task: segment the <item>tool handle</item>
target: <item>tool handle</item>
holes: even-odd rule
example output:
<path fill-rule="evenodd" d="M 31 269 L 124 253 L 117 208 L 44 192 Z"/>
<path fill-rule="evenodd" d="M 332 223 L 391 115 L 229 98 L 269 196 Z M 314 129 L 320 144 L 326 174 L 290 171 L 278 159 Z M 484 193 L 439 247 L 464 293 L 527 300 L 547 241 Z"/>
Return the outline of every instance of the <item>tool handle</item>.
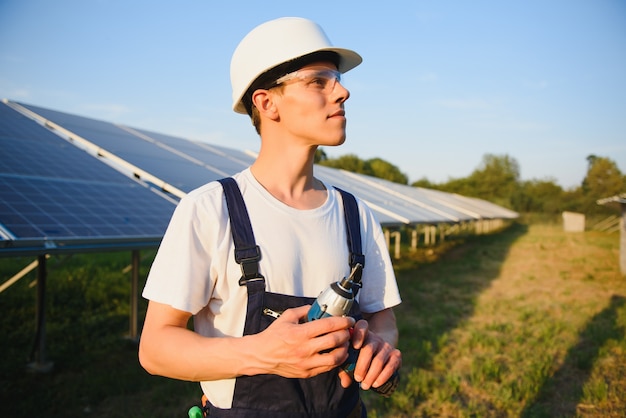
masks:
<path fill-rule="evenodd" d="M 398 370 L 395 370 L 392 376 L 382 385 L 376 388 L 372 387 L 372 390 L 382 396 L 387 398 L 391 396 L 395 391 L 398 385 L 400 376 L 399 375 Z"/>

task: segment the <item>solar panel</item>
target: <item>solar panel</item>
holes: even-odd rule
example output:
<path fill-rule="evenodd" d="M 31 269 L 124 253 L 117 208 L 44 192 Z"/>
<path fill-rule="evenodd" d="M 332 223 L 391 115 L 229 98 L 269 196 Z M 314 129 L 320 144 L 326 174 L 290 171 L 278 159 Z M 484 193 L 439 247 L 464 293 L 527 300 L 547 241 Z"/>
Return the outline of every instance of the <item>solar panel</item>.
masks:
<path fill-rule="evenodd" d="M 445 223 L 475 220 L 481 218 L 481 214 L 477 211 L 466 208 L 455 199 L 453 194 L 433 190 L 421 189 L 387 181 L 379 178 L 366 176 L 356 176 L 352 173 L 346 173 L 357 181 L 363 184 L 363 187 L 368 187 L 378 191 L 384 190 L 411 206 L 419 206 L 431 213 L 439 215 L 441 222 Z"/>
<path fill-rule="evenodd" d="M 196 141 L 187 140 L 172 136 L 143 130 L 123 127 L 139 135 L 143 135 L 157 142 L 162 146 L 166 146 L 187 156 L 194 156 L 203 163 L 220 170 L 227 175 L 232 175 L 251 165 L 255 161 L 255 156 L 249 154 L 238 150 Z"/>
<path fill-rule="evenodd" d="M 410 186 L 402 185 L 379 179 L 374 180 L 375 178 L 322 166 L 316 166 L 315 171 L 317 176 L 329 183 L 351 191 L 365 201 L 376 212 L 380 222 L 386 225 L 399 225 L 415 223 L 427 223 L 431 224 L 451 222 L 457 222 L 468 217 L 459 218 L 457 213 L 451 210 L 444 210 L 426 201 L 419 201 L 408 197 L 412 191 Z M 393 191 L 396 186 L 399 191 Z"/>
<path fill-rule="evenodd" d="M 69 241 L 81 242 L 81 246 L 101 245 L 108 240 L 158 242 L 162 236 L 176 203 L 117 171 L 6 105 L 2 103 L 0 107 L 0 147 L 2 154 L 0 161 L 0 252 L 19 249 L 27 245 L 31 247 L 53 247 L 59 245 L 69 245 Z"/>
<path fill-rule="evenodd" d="M 59 125 L 77 135 L 117 156 L 127 162 L 163 180 L 184 192 L 188 192 L 208 182 L 228 176 L 240 171 L 251 163 L 251 158 L 240 152 L 229 151 L 180 138 L 135 129 L 97 120 L 24 104 L 19 104 L 38 115 Z"/>
<path fill-rule="evenodd" d="M 481 199 L 463 196 L 456 194 L 452 194 L 446 193 L 449 197 L 457 202 L 459 206 L 462 206 L 468 210 L 472 210 L 480 214 L 480 218 L 493 219 L 516 219 L 519 215 L 518 213 L 495 204 Z M 429 189 L 428 192 L 432 192 Z"/>
<path fill-rule="evenodd" d="M 108 238 L 135 236 L 160 236 L 165 230 L 164 216 L 171 215 L 172 204 L 164 205 L 165 200 L 155 195 L 153 199 L 144 200 L 142 194 L 147 189 L 137 184 L 106 183 L 91 181 L 15 176 L 11 177 L 0 175 L 0 218 L 4 227 L 16 238 L 85 238 L 89 237 Z M 148 190 L 147 196 L 152 197 Z"/>

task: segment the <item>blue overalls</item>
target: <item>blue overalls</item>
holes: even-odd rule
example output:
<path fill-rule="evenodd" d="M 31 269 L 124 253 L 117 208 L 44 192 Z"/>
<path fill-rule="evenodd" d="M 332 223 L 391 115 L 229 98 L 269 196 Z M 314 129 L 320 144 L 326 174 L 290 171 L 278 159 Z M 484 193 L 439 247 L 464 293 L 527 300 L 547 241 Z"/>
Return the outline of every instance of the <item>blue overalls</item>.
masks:
<path fill-rule="evenodd" d="M 302 417 L 321 418 L 353 418 L 367 417 L 360 400 L 358 383 L 354 382 L 346 390 L 341 386 L 337 369 L 306 379 L 292 379 L 274 375 L 243 376 L 236 378 L 232 409 L 219 409 L 207 403 L 209 417 L 262 418 L 298 418 Z M 243 273 L 238 285 L 247 287 L 248 299 L 244 335 L 256 334 L 267 328 L 275 318 L 262 312 L 267 308 L 274 312 L 282 312 L 287 309 L 313 303 L 314 298 L 302 297 L 280 294 L 265 291 L 265 278 L 260 274 L 258 264 L 261 257 L 260 248 L 256 245 L 247 210 L 240 191 L 235 180 L 229 177 L 219 181 L 224 189 L 235 248 L 235 260 L 240 264 Z M 350 256 L 349 264 L 351 268 L 357 263 L 364 265 L 364 257 L 362 253 L 359 215 L 356 200 L 351 194 L 338 189 L 342 196 Z M 361 315 L 356 300 L 349 315 L 358 319 Z"/>

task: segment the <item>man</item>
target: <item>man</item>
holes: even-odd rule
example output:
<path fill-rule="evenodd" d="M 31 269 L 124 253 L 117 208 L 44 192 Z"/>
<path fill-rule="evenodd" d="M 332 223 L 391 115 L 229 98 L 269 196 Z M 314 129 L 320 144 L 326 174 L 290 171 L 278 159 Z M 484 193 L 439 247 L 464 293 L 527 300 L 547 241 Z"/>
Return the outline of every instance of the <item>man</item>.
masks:
<path fill-rule="evenodd" d="M 401 302 L 381 227 L 365 204 L 358 202 L 363 259 L 362 286 L 357 298 L 363 318 L 356 322 L 352 317 L 331 317 L 305 323 L 309 304 L 323 289 L 350 273 L 351 249 L 346 246 L 348 234 L 344 220 L 344 199 L 338 190 L 313 177 L 314 157 L 317 146 L 338 146 L 346 140 L 346 121 L 344 105 L 350 94 L 340 82 L 340 75 L 361 63 L 361 57 L 351 50 L 333 47 L 320 27 L 307 19 L 285 18 L 264 23 L 247 34 L 235 51 L 230 65 L 234 111 L 249 114 L 261 140 L 260 154 L 251 167 L 233 176 L 244 200 L 237 206 L 225 201 L 225 185 L 214 181 L 188 194 L 177 207 L 151 269 L 143 295 L 150 300 L 141 339 L 139 354 L 142 366 L 151 373 L 184 380 L 200 381 L 212 416 L 239 417 L 325 417 L 366 416 L 359 398 L 359 386 L 365 390 L 384 384 L 401 365 L 401 354 L 396 348 L 397 330 L 392 307 Z M 235 226 L 229 216 L 246 206 L 255 242 L 261 256 L 254 258 L 252 275 L 238 263 L 233 236 Z M 349 345 L 360 350 L 353 377 L 339 367 L 347 360 Z M 190 316 L 194 316 L 194 331 L 187 328 Z"/>

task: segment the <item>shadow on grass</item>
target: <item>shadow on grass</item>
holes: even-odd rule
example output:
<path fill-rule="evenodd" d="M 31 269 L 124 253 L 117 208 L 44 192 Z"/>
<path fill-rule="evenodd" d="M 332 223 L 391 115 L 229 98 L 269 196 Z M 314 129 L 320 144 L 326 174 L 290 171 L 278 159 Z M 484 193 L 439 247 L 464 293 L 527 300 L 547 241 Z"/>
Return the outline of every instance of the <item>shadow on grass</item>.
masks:
<path fill-rule="evenodd" d="M 583 387 L 589 378 L 594 364 L 606 342 L 611 339 L 620 339 L 624 337 L 624 328 L 620 327 L 617 320 L 619 311 L 626 303 L 626 297 L 613 294 L 609 306 L 592 318 L 580 335 L 578 343 L 569 350 L 563 364 L 552 377 L 545 381 L 534 400 L 522 411 L 521 418 L 564 416 L 577 416 L 577 405 L 583 397 Z"/>
<path fill-rule="evenodd" d="M 438 350 L 441 338 L 473 315 L 477 297 L 500 275 L 500 270 L 512 244 L 527 232 L 527 225 L 515 224 L 508 229 L 497 234 L 482 236 L 469 236 L 465 242 L 445 252 L 437 262 L 405 270 L 399 269 L 398 278 L 403 304 L 397 308 L 397 314 L 403 317 L 400 333 L 409 337 L 404 340 L 411 347 L 405 347 L 405 358 L 411 366 L 427 367 Z M 421 338 L 414 338 L 418 334 Z"/>
<path fill-rule="evenodd" d="M 403 372 L 405 376 L 415 369 L 428 369 L 437 354 L 445 343 L 445 336 L 473 315 L 477 299 L 484 290 L 490 286 L 492 281 L 499 277 L 501 268 L 514 242 L 527 233 L 528 225 L 515 223 L 507 229 L 491 235 L 469 236 L 450 248 L 426 250 L 431 259 L 418 259 L 419 255 L 415 254 L 411 257 L 394 263 L 403 302 L 399 307 L 395 308 L 400 336 L 399 347 L 403 354 Z M 376 410 L 377 415 L 392 407 L 393 400 L 382 400 L 368 394 L 366 398 L 370 408 Z M 411 388 L 412 394 L 408 396 L 409 404 L 394 406 L 409 413 L 422 401 L 420 394 L 412 391 L 416 388 Z M 400 386 L 406 388 L 408 378 Z M 441 250 L 441 256 L 432 253 Z"/>

